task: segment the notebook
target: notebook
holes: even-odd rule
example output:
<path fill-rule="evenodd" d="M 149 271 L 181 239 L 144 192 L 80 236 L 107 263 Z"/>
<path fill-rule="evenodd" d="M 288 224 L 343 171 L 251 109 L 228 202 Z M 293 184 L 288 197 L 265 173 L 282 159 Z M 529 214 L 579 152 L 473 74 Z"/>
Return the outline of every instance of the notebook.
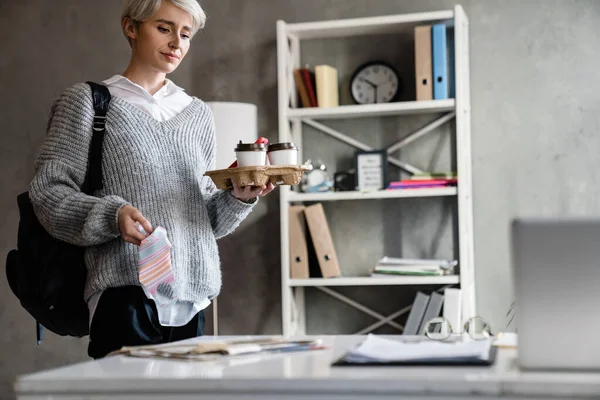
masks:
<path fill-rule="evenodd" d="M 397 340 L 390 339 L 370 334 L 360 345 L 349 351 L 332 365 L 468 365 L 492 365 L 495 360 L 497 351 L 495 346 L 492 346 L 492 340 L 474 340 L 464 339 L 460 335 L 448 341 L 436 341 L 425 337 Z"/>

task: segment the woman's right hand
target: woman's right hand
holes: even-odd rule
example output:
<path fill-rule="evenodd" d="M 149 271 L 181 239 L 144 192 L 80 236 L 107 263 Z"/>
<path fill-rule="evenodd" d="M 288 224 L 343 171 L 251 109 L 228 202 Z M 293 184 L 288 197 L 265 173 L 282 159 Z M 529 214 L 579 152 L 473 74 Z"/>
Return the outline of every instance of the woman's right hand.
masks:
<path fill-rule="evenodd" d="M 145 218 L 139 210 L 132 206 L 126 205 L 119 210 L 118 220 L 120 233 L 124 241 L 140 246 L 142 240 L 146 238 L 147 235 L 139 231 L 136 226 L 136 222 L 139 222 L 144 229 L 149 234 L 151 234 L 153 230 L 152 226 L 149 221 L 145 219 Z"/>

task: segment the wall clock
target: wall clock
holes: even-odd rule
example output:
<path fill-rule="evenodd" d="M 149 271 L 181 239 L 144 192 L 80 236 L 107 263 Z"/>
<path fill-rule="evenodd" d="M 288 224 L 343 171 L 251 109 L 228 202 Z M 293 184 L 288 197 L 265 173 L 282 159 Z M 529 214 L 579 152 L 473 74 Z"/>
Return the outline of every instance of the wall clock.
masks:
<path fill-rule="evenodd" d="M 401 81 L 397 72 L 390 64 L 382 61 L 370 61 L 358 67 L 356 71 L 354 72 L 350 81 L 350 89 L 351 95 L 354 101 L 359 104 L 366 104 L 385 103 L 394 101 L 398 96 L 401 90 Z"/>

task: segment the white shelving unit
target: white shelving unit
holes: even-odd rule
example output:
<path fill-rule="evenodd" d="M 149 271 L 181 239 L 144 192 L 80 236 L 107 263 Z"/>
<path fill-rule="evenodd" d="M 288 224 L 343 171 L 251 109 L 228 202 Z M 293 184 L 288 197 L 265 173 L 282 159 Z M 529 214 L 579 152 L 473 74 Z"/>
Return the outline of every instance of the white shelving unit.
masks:
<path fill-rule="evenodd" d="M 343 277 L 332 279 L 317 278 L 303 279 L 289 279 L 289 287 L 310 287 L 333 286 L 374 286 L 397 285 L 407 285 L 442 284 L 447 285 L 460 283 L 457 275 L 452 276 L 428 277 L 409 276 L 401 277 Z"/>
<path fill-rule="evenodd" d="M 304 202 L 350 200 L 383 199 L 399 198 L 422 197 L 456 196 L 458 190 L 454 187 L 446 187 L 444 188 L 434 188 L 408 189 L 393 191 L 369 192 L 350 191 L 344 192 L 308 193 L 301 193 L 290 191 L 288 194 L 288 202 Z"/>
<path fill-rule="evenodd" d="M 422 113 L 433 113 L 447 111 L 453 111 L 455 107 L 455 100 L 433 100 L 429 101 L 398 102 L 394 103 L 367 105 L 345 105 L 337 107 L 327 108 L 301 108 L 288 110 L 288 118 L 297 120 L 304 118 L 323 119 L 358 118 L 385 116 L 391 116 L 412 115 Z"/>
<path fill-rule="evenodd" d="M 425 113 L 447 113 L 440 118 L 389 147 L 387 152 L 391 153 L 446 123 L 454 123 L 456 127 L 456 158 L 458 181 L 458 187 L 367 192 L 299 193 L 286 186 L 280 188 L 282 300 L 282 331 L 285 336 L 306 334 L 305 324 L 304 287 L 313 287 L 380 320 L 357 333 L 366 333 L 386 323 L 400 330 L 403 328 L 393 320 L 410 309 L 410 305 L 388 316 L 384 316 L 335 291 L 330 287 L 351 286 L 419 285 L 460 285 L 463 293 L 462 304 L 462 314 L 466 317 L 475 315 L 475 305 L 473 249 L 470 117 L 469 58 L 468 19 L 462 7 L 458 4 L 453 10 L 376 17 L 289 24 L 281 20 L 277 21 L 279 141 L 283 142 L 294 141 L 299 147 L 299 160 L 304 160 L 302 152 L 302 126 L 308 125 L 362 150 L 372 150 L 369 146 L 332 129 L 318 120 L 417 115 Z M 295 279 L 290 279 L 289 206 L 293 203 L 303 202 L 378 199 L 392 199 L 452 196 L 456 198 L 458 214 L 458 233 L 459 275 L 434 277 L 407 276 L 403 277 L 355 277 Z M 411 101 L 369 105 L 343 105 L 331 108 L 296 108 L 297 97 L 292 69 L 301 67 L 300 52 L 302 40 L 334 38 L 402 32 L 417 25 L 444 22 L 454 26 L 455 64 L 455 98 L 446 100 Z M 422 172 L 417 168 L 390 156 L 389 162 L 409 172 Z"/>

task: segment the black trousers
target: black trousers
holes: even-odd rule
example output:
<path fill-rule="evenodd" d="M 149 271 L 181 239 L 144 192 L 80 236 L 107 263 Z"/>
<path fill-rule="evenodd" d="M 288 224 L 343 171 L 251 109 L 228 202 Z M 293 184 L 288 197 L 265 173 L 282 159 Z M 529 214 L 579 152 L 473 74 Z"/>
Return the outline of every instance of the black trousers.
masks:
<path fill-rule="evenodd" d="M 88 348 L 88 355 L 95 359 L 101 358 L 114 351 L 126 346 L 131 346 L 166 343 L 195 337 L 203 335 L 205 320 L 203 311 L 198 312 L 188 324 L 180 327 L 165 327 L 160 325 L 156 306 L 154 301 L 147 298 L 141 286 L 125 286 L 123 287 L 105 289 L 101 296 L 94 313 L 90 330 L 90 342 Z"/>

